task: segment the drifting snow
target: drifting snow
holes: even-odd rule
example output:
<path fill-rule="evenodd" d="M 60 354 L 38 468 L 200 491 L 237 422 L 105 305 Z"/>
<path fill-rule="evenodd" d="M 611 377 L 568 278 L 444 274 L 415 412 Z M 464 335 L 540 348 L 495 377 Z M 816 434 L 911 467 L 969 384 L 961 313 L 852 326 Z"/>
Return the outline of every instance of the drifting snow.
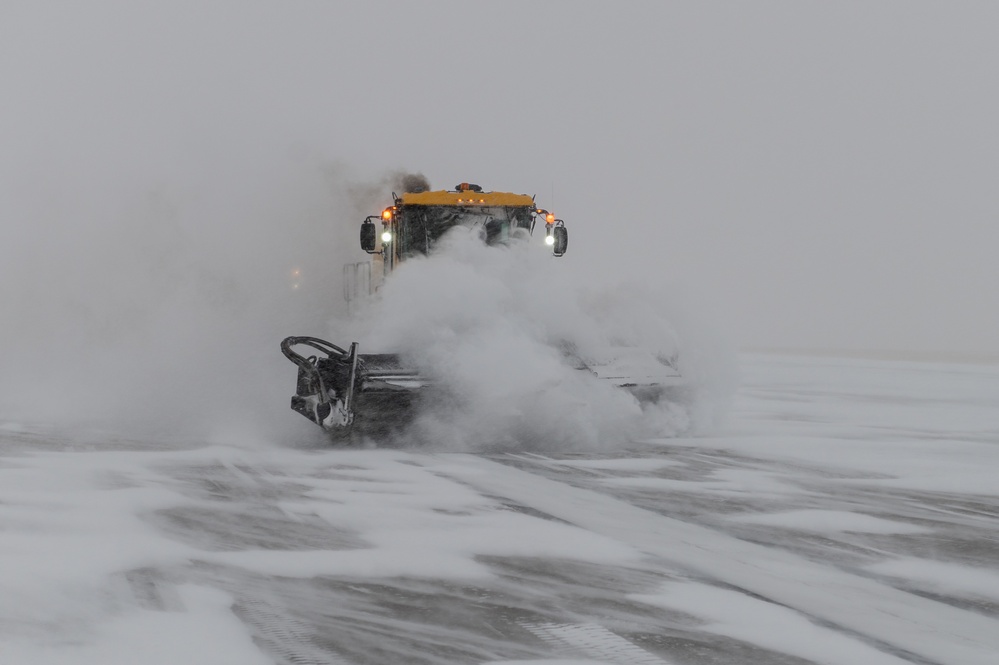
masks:
<path fill-rule="evenodd" d="M 697 628 L 706 632 L 723 635 L 825 665 L 905 665 L 912 662 L 877 650 L 854 638 L 816 624 L 792 609 L 744 595 L 738 592 L 699 584 L 671 583 L 665 585 L 655 594 L 630 596 L 636 600 L 698 617 L 705 621 Z"/>
<path fill-rule="evenodd" d="M 665 468 L 683 466 L 678 462 L 666 459 L 628 458 L 610 459 L 570 460 L 562 460 L 557 463 L 561 465 L 579 469 L 603 471 L 648 472 L 653 472 Z"/>
<path fill-rule="evenodd" d="M 890 560 L 868 566 L 867 570 L 902 580 L 913 586 L 937 593 L 953 594 L 968 598 L 983 598 L 999 603 L 999 570 L 953 563 L 908 557 Z"/>
<path fill-rule="evenodd" d="M 385 662 L 554 663 L 685 662 L 676 644 L 694 644 L 720 662 L 776 662 L 793 656 L 812 663 L 993 662 L 998 645 L 995 492 L 975 480 L 999 464 L 999 446 L 986 442 L 999 410 L 999 370 L 946 371 L 930 366 L 931 382 L 909 366 L 873 363 L 837 367 L 829 360 L 750 358 L 729 433 L 657 440 L 599 453 L 461 455 L 391 450 L 336 450 L 282 446 L 260 434 L 241 442 L 236 428 L 228 432 L 229 445 L 63 434 L 23 423 L 0 429 L 0 661 L 22 663 L 241 662 L 370 662 L 372 653 L 387 653 Z M 955 482 L 964 473 L 971 481 L 947 494 L 912 489 L 926 483 L 931 465 Z M 872 392 L 878 395 L 891 414 L 869 408 Z M 969 420 L 949 418 L 946 410 L 978 416 Z"/>
<path fill-rule="evenodd" d="M 683 480 L 645 476 L 617 477 L 600 479 L 602 483 L 609 486 L 649 491 L 668 492 L 701 492 L 707 494 L 737 498 L 748 496 L 756 498 L 768 496 L 777 497 L 803 494 L 802 490 L 774 474 L 747 469 L 723 469 L 713 472 L 708 480 Z"/>
<path fill-rule="evenodd" d="M 847 532 L 856 532 L 880 534 L 908 534 L 927 533 L 933 531 L 928 528 L 867 515 L 842 511 L 820 510 L 800 510 L 779 513 L 740 515 L 730 518 L 739 522 L 826 533 Z"/>

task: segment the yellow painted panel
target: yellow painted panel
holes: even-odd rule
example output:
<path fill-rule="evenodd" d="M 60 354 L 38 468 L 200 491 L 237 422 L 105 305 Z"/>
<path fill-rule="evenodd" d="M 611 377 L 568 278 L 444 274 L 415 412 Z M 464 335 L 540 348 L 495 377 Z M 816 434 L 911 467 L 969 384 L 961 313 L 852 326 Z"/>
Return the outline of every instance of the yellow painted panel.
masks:
<path fill-rule="evenodd" d="M 401 197 L 403 205 L 425 205 L 446 206 L 469 205 L 522 207 L 534 207 L 534 199 L 530 196 L 519 194 L 500 192 L 476 192 L 470 191 L 456 192 L 443 190 L 417 193 L 404 193 Z"/>

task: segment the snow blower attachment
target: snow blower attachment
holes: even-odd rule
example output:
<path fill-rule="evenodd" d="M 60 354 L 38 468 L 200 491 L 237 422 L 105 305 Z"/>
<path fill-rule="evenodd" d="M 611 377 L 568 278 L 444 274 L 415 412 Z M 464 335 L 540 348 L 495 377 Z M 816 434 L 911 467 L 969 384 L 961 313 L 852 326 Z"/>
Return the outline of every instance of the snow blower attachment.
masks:
<path fill-rule="evenodd" d="M 419 191 L 393 195 L 394 205 L 362 221 L 359 238 L 361 249 L 371 255 L 371 261 L 344 265 L 345 297 L 349 304 L 374 295 L 391 272 L 409 257 L 429 254 L 435 242 L 456 225 L 477 231 L 487 245 L 503 245 L 532 236 L 538 217 L 545 222 L 544 242 L 558 258 L 565 254 L 569 237 L 564 222 L 549 211 L 537 207 L 532 196 L 500 192 L 485 192 L 477 185 L 462 182 L 452 191 Z M 413 369 L 405 368 L 396 354 L 359 354 L 356 341 L 347 350 L 315 337 L 287 337 L 281 344 L 282 353 L 298 366 L 297 390 L 291 401 L 291 408 L 331 433 L 361 433 L 367 435 L 380 435 L 402 428 L 433 385 Z M 681 379 L 673 356 L 655 355 L 635 349 L 610 349 L 599 358 L 564 352 L 566 363 L 632 392 L 641 403 L 656 399 Z M 318 353 L 304 357 L 292 349 L 297 346 L 309 346 Z M 375 221 L 381 221 L 380 234 Z"/>
<path fill-rule="evenodd" d="M 298 367 L 296 393 L 291 399 L 291 408 L 331 433 L 358 433 L 368 435 L 384 435 L 405 424 L 398 416 L 413 410 L 426 383 L 415 371 L 404 368 L 395 354 L 359 354 L 356 341 L 347 351 L 329 342 L 313 337 L 289 337 L 281 342 L 282 353 Z M 310 347 L 318 353 L 305 357 L 293 350 L 297 345 Z"/>

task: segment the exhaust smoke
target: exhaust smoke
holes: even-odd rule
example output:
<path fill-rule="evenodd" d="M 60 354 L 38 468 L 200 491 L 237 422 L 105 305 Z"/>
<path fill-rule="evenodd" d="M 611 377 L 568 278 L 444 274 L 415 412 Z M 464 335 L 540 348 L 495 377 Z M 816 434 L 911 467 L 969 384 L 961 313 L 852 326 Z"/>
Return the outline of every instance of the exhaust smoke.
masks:
<path fill-rule="evenodd" d="M 418 193 L 430 191 L 431 187 L 429 181 L 423 174 L 398 173 L 396 177 L 397 188 L 393 190 L 402 193 Z"/>

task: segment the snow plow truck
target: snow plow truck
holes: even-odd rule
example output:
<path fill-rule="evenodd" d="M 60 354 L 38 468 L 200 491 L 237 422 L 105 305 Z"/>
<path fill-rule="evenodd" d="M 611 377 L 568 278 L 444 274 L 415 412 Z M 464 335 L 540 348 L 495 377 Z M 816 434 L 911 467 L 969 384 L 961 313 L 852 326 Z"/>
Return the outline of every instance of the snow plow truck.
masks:
<path fill-rule="evenodd" d="M 436 241 L 456 225 L 478 230 L 487 245 L 506 244 L 512 236 L 533 236 L 538 221 L 544 224 L 544 241 L 556 258 L 566 254 L 569 233 L 563 221 L 547 210 L 537 207 L 533 196 L 503 192 L 487 192 L 475 184 L 461 183 L 452 190 L 430 191 L 421 187 L 393 196 L 394 203 L 379 214 L 366 217 L 360 227 L 359 239 L 361 248 L 370 255 L 370 262 L 344 265 L 345 298 L 349 301 L 357 297 L 359 284 L 362 292 L 375 293 L 384 281 L 407 257 L 430 254 Z M 337 438 L 359 435 L 378 437 L 404 428 L 434 384 L 417 370 L 406 366 L 397 354 L 360 354 L 357 341 L 344 348 L 319 338 L 292 336 L 281 341 L 281 351 L 298 369 L 296 391 L 291 400 L 291 408 Z M 641 401 L 657 400 L 666 389 L 683 383 L 674 357 L 664 358 L 660 354 L 650 366 L 647 355 L 637 349 L 615 349 L 598 359 L 583 360 L 567 352 L 566 362 L 632 392 Z M 308 348 L 304 356 L 297 349 Z"/>

